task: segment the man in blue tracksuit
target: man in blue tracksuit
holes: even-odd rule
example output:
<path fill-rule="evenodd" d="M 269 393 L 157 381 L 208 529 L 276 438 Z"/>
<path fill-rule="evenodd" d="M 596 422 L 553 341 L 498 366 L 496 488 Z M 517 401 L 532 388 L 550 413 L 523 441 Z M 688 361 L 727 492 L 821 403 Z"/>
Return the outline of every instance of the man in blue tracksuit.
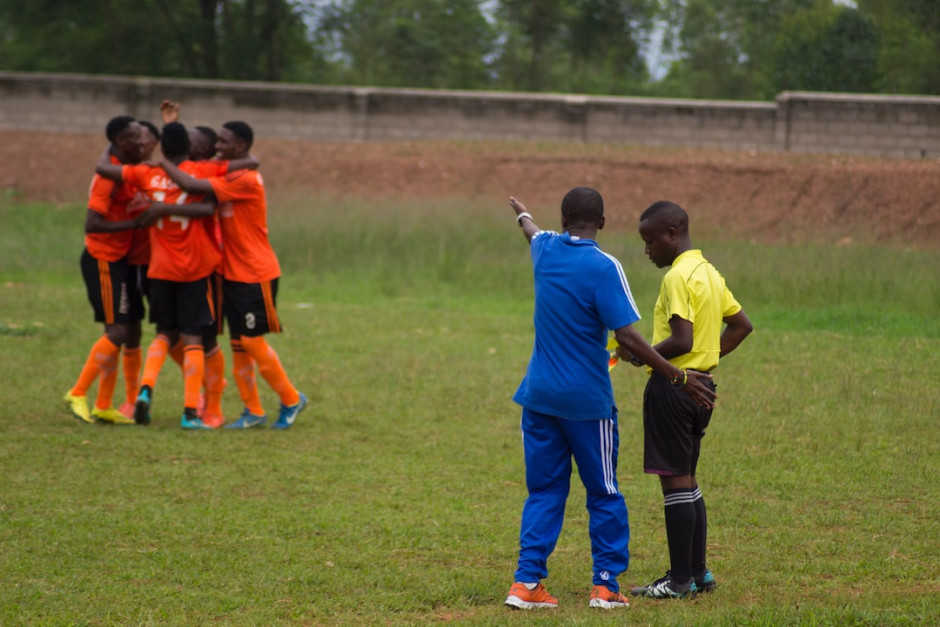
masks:
<path fill-rule="evenodd" d="M 603 200 L 595 189 L 580 187 L 571 190 L 563 199 L 561 209 L 562 234 L 539 230 L 523 204 L 511 197 L 510 204 L 530 246 L 534 270 L 535 298 L 535 344 L 525 377 L 512 399 L 523 407 L 521 423 L 523 437 L 528 495 L 522 513 L 518 566 L 505 604 L 522 609 L 557 607 L 558 603 L 539 581 L 548 576 L 547 562 L 560 534 L 569 487 L 573 456 L 586 490 L 593 564 L 593 584 L 589 606 L 605 608 L 627 607 L 629 602 L 619 589 L 617 578 L 629 564 L 629 527 L 627 509 L 616 479 L 619 440 L 616 409 L 608 369 L 607 330 L 613 330 L 618 343 L 685 391 L 696 403 L 711 407 L 715 394 L 698 380 L 703 376 L 674 367 L 657 353 L 631 325 L 640 318 L 620 262 L 600 249 L 594 238 L 604 225 Z"/>

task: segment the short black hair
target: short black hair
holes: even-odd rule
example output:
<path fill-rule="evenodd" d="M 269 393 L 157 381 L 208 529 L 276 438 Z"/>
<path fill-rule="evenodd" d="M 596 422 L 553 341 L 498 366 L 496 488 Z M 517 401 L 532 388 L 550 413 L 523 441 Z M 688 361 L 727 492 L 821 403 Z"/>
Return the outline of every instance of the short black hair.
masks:
<path fill-rule="evenodd" d="M 664 200 L 660 200 L 649 206 L 640 216 L 640 221 L 649 221 L 653 222 L 659 226 L 668 227 L 674 227 L 681 233 L 688 232 L 689 222 L 688 215 L 686 211 L 676 203 Z"/>
<path fill-rule="evenodd" d="M 161 149 L 165 157 L 169 159 L 188 156 L 190 144 L 188 132 L 184 125 L 178 122 L 172 122 L 164 125 L 161 140 Z"/>
<path fill-rule="evenodd" d="M 253 132 L 251 128 L 247 123 L 240 121 L 230 121 L 223 124 L 223 128 L 228 129 L 237 137 L 246 143 L 246 148 L 250 149 L 253 142 Z"/>
<path fill-rule="evenodd" d="M 562 215 L 567 221 L 570 226 L 600 226 L 604 216 L 604 205 L 603 198 L 597 190 L 587 187 L 579 187 L 570 190 L 562 200 L 561 209 Z"/>
<path fill-rule="evenodd" d="M 108 141 L 112 143 L 116 142 L 118 136 L 131 124 L 136 121 L 133 117 L 125 115 L 120 115 L 112 118 L 108 123 L 105 130 Z"/>
<path fill-rule="evenodd" d="M 146 127 L 157 140 L 160 140 L 161 134 L 157 127 L 152 123 L 148 121 L 144 120 L 138 120 L 138 122 L 141 126 Z"/>
<path fill-rule="evenodd" d="M 206 126 L 196 126 L 195 130 L 199 131 L 210 143 L 213 148 L 217 140 L 217 134 L 213 128 Z"/>

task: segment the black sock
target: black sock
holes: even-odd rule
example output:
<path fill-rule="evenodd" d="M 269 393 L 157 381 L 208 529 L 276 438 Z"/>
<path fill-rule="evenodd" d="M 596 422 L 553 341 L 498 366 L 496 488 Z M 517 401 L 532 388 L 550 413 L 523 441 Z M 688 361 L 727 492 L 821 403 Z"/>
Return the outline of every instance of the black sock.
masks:
<path fill-rule="evenodd" d="M 706 567 L 707 516 L 705 502 L 703 497 L 699 488 L 695 488 L 693 492 L 693 504 L 695 511 L 695 524 L 693 536 L 692 551 L 692 559 L 691 564 L 693 577 L 700 579 L 705 575 Z"/>
<path fill-rule="evenodd" d="M 664 508 L 667 537 L 670 556 L 670 569 L 672 581 L 680 585 L 687 584 L 692 578 L 692 548 L 696 514 L 693 502 L 693 491 L 689 489 L 678 489 L 664 493 Z"/>

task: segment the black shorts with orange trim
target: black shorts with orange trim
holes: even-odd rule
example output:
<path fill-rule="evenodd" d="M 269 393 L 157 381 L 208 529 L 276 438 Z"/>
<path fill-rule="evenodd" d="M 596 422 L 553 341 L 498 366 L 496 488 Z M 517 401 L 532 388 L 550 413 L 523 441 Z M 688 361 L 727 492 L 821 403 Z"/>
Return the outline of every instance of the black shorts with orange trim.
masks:
<path fill-rule="evenodd" d="M 107 324 L 126 324 L 135 320 L 140 320 L 142 316 L 134 318 L 136 312 L 132 310 L 130 296 L 131 287 L 129 269 L 124 259 L 112 262 L 95 259 L 85 248 L 81 256 L 80 265 L 89 301 L 94 311 L 95 321 Z"/>
<path fill-rule="evenodd" d="M 278 279 L 259 283 L 243 283 L 223 279 L 224 313 L 229 325 L 230 334 L 234 337 L 246 336 L 255 337 L 268 333 L 278 333 L 282 331 L 276 309 L 276 298 L 278 286 Z"/>
<path fill-rule="evenodd" d="M 673 385 L 666 377 L 654 372 L 650 376 L 644 392 L 643 409 L 644 435 L 644 472 L 664 476 L 695 475 L 701 449 L 701 442 L 711 418 L 713 409 L 699 406 L 689 396 Z M 715 386 L 712 379 L 701 381 L 714 392 Z"/>
<path fill-rule="evenodd" d="M 147 276 L 148 265 L 131 265 L 128 265 L 129 280 L 128 284 L 130 288 L 129 293 L 130 313 L 132 321 L 138 321 L 143 319 L 145 315 L 145 309 L 144 300 L 145 296 L 149 301 L 149 280 Z"/>
<path fill-rule="evenodd" d="M 202 336 L 205 328 L 214 323 L 214 311 L 211 293 L 211 277 L 207 277 L 191 282 L 179 282 L 150 278 L 150 321 L 156 325 L 158 331 L 165 332 L 177 330 L 184 334 Z"/>

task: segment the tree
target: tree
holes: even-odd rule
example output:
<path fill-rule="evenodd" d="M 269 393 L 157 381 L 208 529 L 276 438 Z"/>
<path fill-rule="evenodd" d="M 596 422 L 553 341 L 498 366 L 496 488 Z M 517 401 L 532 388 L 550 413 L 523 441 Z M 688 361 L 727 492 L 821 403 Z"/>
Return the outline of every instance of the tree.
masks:
<path fill-rule="evenodd" d="M 857 0 L 859 10 L 877 23 L 880 39 L 880 52 L 878 60 L 879 90 L 887 93 L 940 94 L 940 3 L 935 0 Z"/>
<path fill-rule="evenodd" d="M 570 71 L 566 82 L 562 84 L 568 92 L 624 94 L 649 77 L 640 49 L 648 38 L 657 4 L 651 0 L 576 0 L 564 24 L 566 31 L 567 39 L 565 48 L 569 56 Z"/>
<path fill-rule="evenodd" d="M 749 69 L 761 55 L 758 50 L 746 51 L 750 41 L 746 12 L 733 1 L 717 2 L 713 0 L 667 0 L 664 13 L 668 26 L 664 41 L 676 58 L 663 82 L 663 94 L 672 96 L 700 98 L 752 98 L 759 90 L 752 85 L 757 80 Z"/>
<path fill-rule="evenodd" d="M 498 64 L 501 79 L 500 83 L 508 88 L 529 91 L 545 91 L 552 82 L 551 75 L 552 61 L 561 45 L 560 34 L 565 16 L 566 4 L 563 0 L 501 0 L 496 11 L 505 40 Z"/>
<path fill-rule="evenodd" d="M 306 27 L 295 4 L 287 0 L 88 0 L 78 2 L 63 0 L 0 0 L 0 65 L 3 69 L 27 71 L 55 71 L 211 78 L 239 78 L 261 80 L 279 80 L 298 78 L 294 70 L 315 58 L 315 51 L 307 39 Z"/>
<path fill-rule="evenodd" d="M 338 66 L 338 77 L 354 84 L 450 88 L 485 88 L 489 81 L 488 69 L 484 59 L 493 38 L 491 27 L 482 14 L 478 0 L 352 0 L 331 2 L 322 13 L 316 38 L 330 44 L 333 59 Z"/>
<path fill-rule="evenodd" d="M 787 18 L 778 33 L 775 51 L 775 90 L 795 90 L 849 92 L 874 92 L 878 83 L 877 67 L 879 36 L 873 22 L 856 9 L 843 6 L 836 6 L 827 1 L 820 1 L 810 8 L 796 12 Z"/>

